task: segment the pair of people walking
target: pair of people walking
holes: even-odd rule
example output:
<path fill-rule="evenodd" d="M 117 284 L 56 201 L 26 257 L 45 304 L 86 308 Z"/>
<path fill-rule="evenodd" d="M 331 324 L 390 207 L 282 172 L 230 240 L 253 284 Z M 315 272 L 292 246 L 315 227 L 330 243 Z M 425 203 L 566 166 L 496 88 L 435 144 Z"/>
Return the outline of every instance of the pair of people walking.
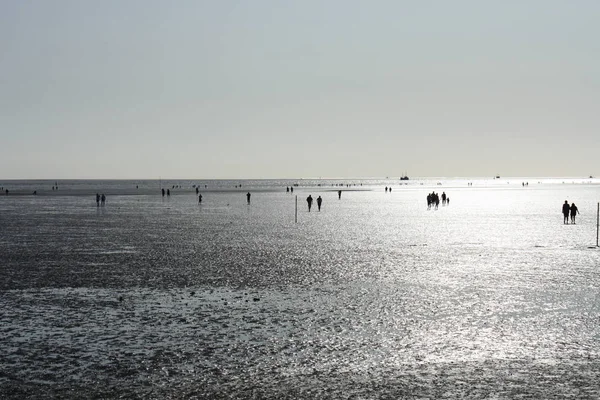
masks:
<path fill-rule="evenodd" d="M 313 199 L 311 195 L 309 195 L 306 200 L 308 205 L 308 210 L 310 213 L 312 207 Z M 318 211 L 320 211 L 322 203 L 322 199 L 319 195 L 316 201 L 317 201 Z"/>
<path fill-rule="evenodd" d="M 100 195 L 100 194 L 97 193 L 96 196 L 96 200 L 98 208 L 100 205 L 104 206 L 105 204 L 106 198 L 105 194 Z"/>
<path fill-rule="evenodd" d="M 575 224 L 576 216 L 579 212 L 577 206 L 573 202 L 570 206 L 567 200 L 565 200 L 565 202 L 562 207 L 562 211 L 564 218 L 564 224 L 569 224 L 569 218 L 570 216 L 571 224 Z"/>

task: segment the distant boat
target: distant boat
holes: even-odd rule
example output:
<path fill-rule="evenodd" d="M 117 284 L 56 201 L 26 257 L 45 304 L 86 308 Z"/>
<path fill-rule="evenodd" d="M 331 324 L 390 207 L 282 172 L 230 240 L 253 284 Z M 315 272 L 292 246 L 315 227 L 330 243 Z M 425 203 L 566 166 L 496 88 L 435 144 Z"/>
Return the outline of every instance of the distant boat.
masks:
<path fill-rule="evenodd" d="M 400 177 L 400 180 L 409 180 L 409 177 L 405 175 L 405 176 Z"/>
<path fill-rule="evenodd" d="M 588 177 L 591 179 L 595 178 L 591 175 Z"/>
<path fill-rule="evenodd" d="M 496 174 L 495 179 L 500 179 L 500 177 L 501 176 L 497 175 Z"/>

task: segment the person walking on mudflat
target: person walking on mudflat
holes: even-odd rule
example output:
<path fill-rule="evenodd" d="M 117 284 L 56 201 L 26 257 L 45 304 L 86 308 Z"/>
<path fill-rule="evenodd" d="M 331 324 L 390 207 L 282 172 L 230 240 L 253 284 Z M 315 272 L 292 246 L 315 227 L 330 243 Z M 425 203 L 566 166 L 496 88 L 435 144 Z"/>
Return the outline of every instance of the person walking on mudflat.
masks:
<path fill-rule="evenodd" d="M 308 205 L 308 211 L 310 212 L 312 205 L 313 200 L 311 195 L 309 195 L 306 200 Z"/>
<path fill-rule="evenodd" d="M 247 199 L 247 203 L 250 204 L 251 194 L 249 191 L 246 195 Z"/>
<path fill-rule="evenodd" d="M 570 207 L 567 200 L 565 200 L 565 202 L 562 207 L 562 210 L 564 218 L 564 224 L 568 224 L 570 211 Z"/>
<path fill-rule="evenodd" d="M 570 213 L 571 223 L 574 224 L 575 224 L 576 215 L 579 213 L 578 210 L 577 206 L 575 204 L 573 202 L 570 208 Z"/>
<path fill-rule="evenodd" d="M 322 200 L 321 196 L 318 196 L 317 201 L 318 211 L 320 211 L 322 202 Z"/>

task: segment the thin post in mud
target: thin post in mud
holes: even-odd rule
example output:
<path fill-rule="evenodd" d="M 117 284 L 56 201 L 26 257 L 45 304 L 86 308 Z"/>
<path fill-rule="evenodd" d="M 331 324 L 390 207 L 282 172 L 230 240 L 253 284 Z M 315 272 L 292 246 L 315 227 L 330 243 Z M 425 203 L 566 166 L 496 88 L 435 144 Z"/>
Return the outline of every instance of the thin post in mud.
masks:
<path fill-rule="evenodd" d="M 599 201 L 597 208 L 597 236 L 596 247 L 599 247 L 599 242 L 600 224 L 600 203 Z"/>
<path fill-rule="evenodd" d="M 295 223 L 297 223 L 298 207 L 298 197 L 296 194 L 295 199 Z"/>

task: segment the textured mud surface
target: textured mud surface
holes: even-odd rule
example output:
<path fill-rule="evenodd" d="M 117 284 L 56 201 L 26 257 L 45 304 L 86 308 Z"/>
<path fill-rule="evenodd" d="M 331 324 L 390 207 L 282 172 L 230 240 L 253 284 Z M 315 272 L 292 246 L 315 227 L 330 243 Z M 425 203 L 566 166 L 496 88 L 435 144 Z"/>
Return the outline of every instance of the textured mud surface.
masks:
<path fill-rule="evenodd" d="M 387 197 L 378 192 L 345 193 L 339 202 L 335 193 L 321 192 L 325 200 L 321 214 L 300 209 L 298 225 L 293 223 L 293 197 L 279 193 L 258 193 L 249 207 L 242 193 L 207 194 L 201 207 L 192 196 L 175 196 L 168 200 L 147 196 L 110 196 L 104 209 L 82 196 L 19 197 L 0 200 L 0 276 L 0 398 L 389 398 L 492 398 L 598 398 L 600 394 L 600 252 L 582 244 L 590 234 L 592 216 L 583 213 L 577 226 L 564 226 L 556 209 L 566 194 L 555 189 L 533 192 L 474 191 L 453 193 L 453 206 L 427 211 L 420 191 L 399 192 Z M 596 194 L 582 189 L 577 194 L 582 211 Z"/>

